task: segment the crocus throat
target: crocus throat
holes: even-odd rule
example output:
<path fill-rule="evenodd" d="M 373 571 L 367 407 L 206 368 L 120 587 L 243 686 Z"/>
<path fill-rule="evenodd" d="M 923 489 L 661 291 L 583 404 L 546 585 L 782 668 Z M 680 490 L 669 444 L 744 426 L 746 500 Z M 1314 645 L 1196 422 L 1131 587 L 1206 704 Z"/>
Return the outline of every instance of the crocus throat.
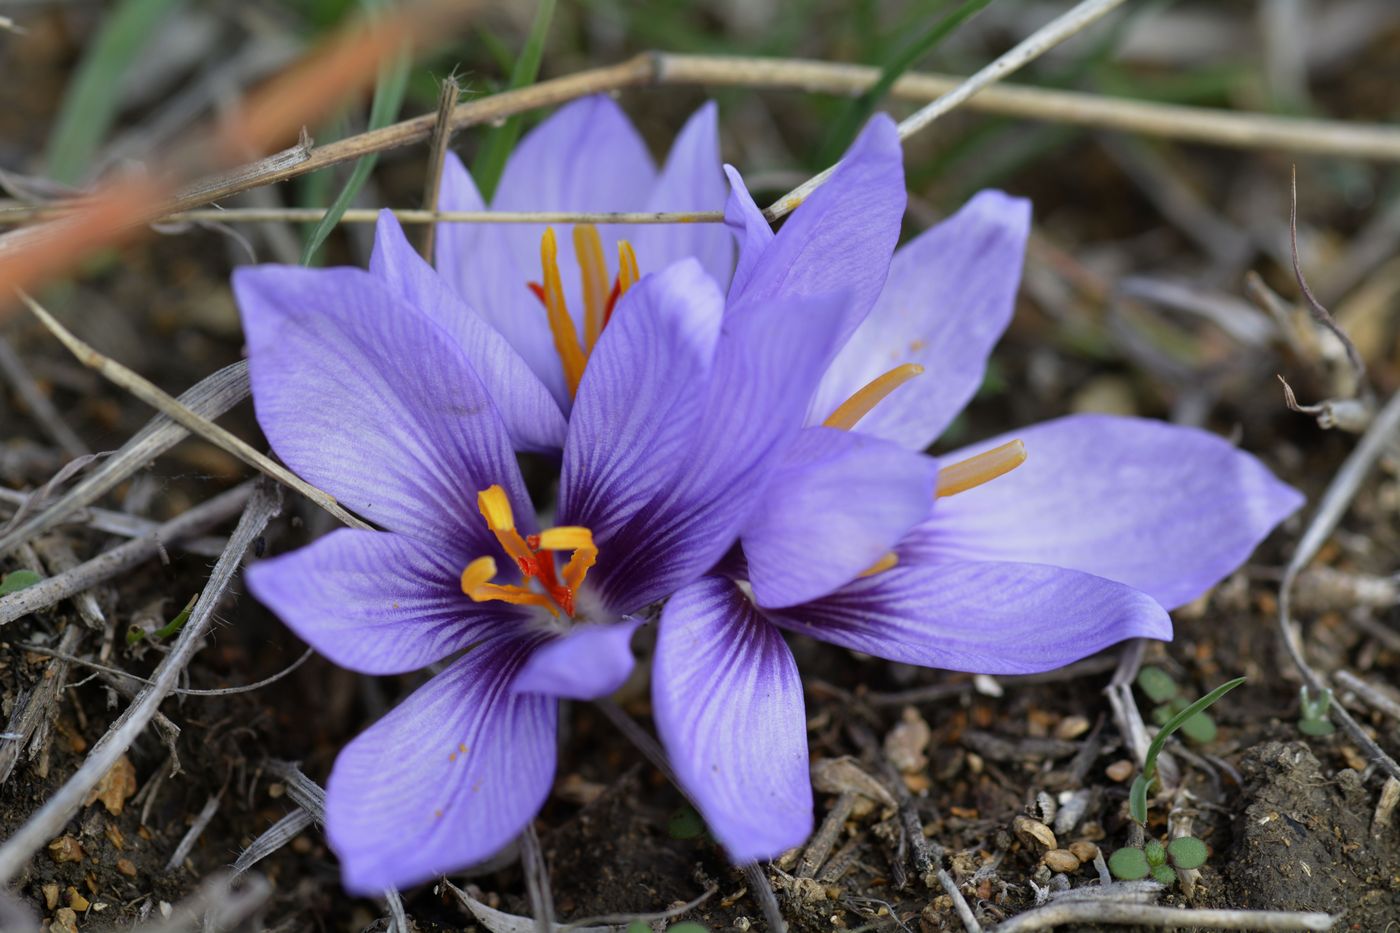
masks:
<path fill-rule="evenodd" d="M 556 351 L 560 358 L 570 396 L 575 395 L 589 356 L 608 321 L 617 302 L 640 277 L 635 253 L 627 241 L 619 241 L 619 273 L 611 285 L 601 238 L 595 226 L 580 224 L 573 228 L 574 251 L 581 275 L 584 310 L 584 332 L 581 340 L 565 301 L 559 269 L 557 241 L 552 227 L 546 230 L 541 243 L 542 283 L 530 282 L 526 285 L 544 306 Z"/>
<path fill-rule="evenodd" d="M 574 616 L 577 595 L 589 570 L 595 564 L 598 552 L 589 529 L 576 526 L 561 526 L 548 529 L 537 535 L 523 536 L 516 529 L 509 500 L 501 486 L 494 485 L 478 493 L 478 505 L 484 519 L 505 552 L 514 560 L 525 579 L 523 585 L 492 583 L 499 569 L 492 556 L 477 557 L 461 573 L 461 587 L 463 592 L 476 602 L 493 600 L 540 607 L 557 617 L 561 609 L 567 615 Z M 554 553 L 567 551 L 572 553 L 562 572 L 556 568 Z"/>

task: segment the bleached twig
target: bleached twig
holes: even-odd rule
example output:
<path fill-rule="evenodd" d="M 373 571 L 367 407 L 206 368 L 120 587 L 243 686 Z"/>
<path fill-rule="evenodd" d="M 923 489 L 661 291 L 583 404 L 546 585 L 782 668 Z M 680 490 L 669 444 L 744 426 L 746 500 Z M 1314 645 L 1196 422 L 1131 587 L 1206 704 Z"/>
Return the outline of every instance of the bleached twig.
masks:
<path fill-rule="evenodd" d="M 1335 922 L 1330 914 L 1274 911 L 1187 909 L 1141 904 L 1086 900 L 1051 905 L 1021 914 L 998 926 L 997 933 L 1026 933 L 1074 924 L 1104 924 L 1182 929 L 1188 928 L 1263 931 L 1328 931 Z"/>

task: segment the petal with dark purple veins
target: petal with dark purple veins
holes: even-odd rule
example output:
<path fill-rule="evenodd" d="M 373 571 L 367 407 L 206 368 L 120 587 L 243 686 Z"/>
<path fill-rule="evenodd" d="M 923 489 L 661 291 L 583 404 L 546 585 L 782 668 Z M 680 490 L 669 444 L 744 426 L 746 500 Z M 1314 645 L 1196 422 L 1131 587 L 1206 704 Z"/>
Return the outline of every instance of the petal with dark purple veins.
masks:
<path fill-rule="evenodd" d="M 437 546 L 447 542 L 478 554 L 494 553 L 494 540 L 479 516 L 475 494 L 494 484 L 504 486 L 524 523 L 534 519 L 508 434 L 492 400 L 460 346 L 437 324 L 405 303 L 381 279 L 363 270 L 344 268 L 319 270 L 280 266 L 237 269 L 232 280 L 247 336 L 250 375 L 257 419 L 277 454 L 299 474 L 372 522 Z"/>
<path fill-rule="evenodd" d="M 559 512 L 561 523 L 589 527 L 601 548 L 611 535 L 668 486 L 693 447 L 705 404 L 705 395 L 724 312 L 724 299 L 718 287 L 693 258 L 644 278 L 621 299 L 584 372 L 570 422 L 560 483 Z"/>
<path fill-rule="evenodd" d="M 1030 202 L 990 190 L 979 193 L 954 215 L 896 250 L 886 283 L 874 307 L 836 357 L 813 401 L 811 422 L 818 423 L 855 392 L 890 369 L 908 363 L 921 364 L 925 371 L 880 403 L 858 423 L 854 430 L 895 441 L 918 451 L 931 445 L 981 386 L 988 357 L 1012 317 L 1030 225 Z"/>
<path fill-rule="evenodd" d="M 939 501 L 930 518 L 902 545 L 902 551 L 921 561 L 1028 561 L 1081 570 L 1144 590 L 1170 610 L 1195 599 L 1242 564 L 1271 530 L 1303 504 L 1302 494 L 1277 479 L 1260 461 L 1210 432 L 1143 419 L 1098 415 L 1077 415 L 1042 423 L 946 456 L 942 462 L 950 463 L 1017 437 L 1025 443 L 1027 459 L 1019 468 L 982 486 Z"/>
<path fill-rule="evenodd" d="M 346 746 L 339 754 L 327 784 L 326 816 L 328 840 L 340 859 L 346 889 L 355 895 L 375 895 L 390 886 L 407 887 L 487 859 L 517 837 L 547 798 L 555 768 L 557 701 L 543 695 L 511 692 L 510 683 L 537 643 L 530 639 L 496 639 L 480 645 L 444 670 Z"/>
<path fill-rule="evenodd" d="M 1125 585 L 1088 574 L 1037 564 L 974 562 L 933 565 L 908 562 L 857 581 L 820 600 L 771 613 L 774 622 L 790 630 L 879 657 L 914 665 L 988 674 L 1032 673 L 1058 668 L 1130 637 L 1170 639 L 1172 629 L 1167 612 L 1150 596 Z"/>
<path fill-rule="evenodd" d="M 493 398 L 518 450 L 541 452 L 558 451 L 563 445 L 566 427 L 565 419 L 553 397 L 511 345 L 455 293 L 410 244 L 390 210 L 381 211 L 369 270 L 386 281 L 404 300 L 436 322 L 456 339 Z"/>
<path fill-rule="evenodd" d="M 874 115 L 827 180 L 796 209 L 752 266 L 741 251 L 739 271 L 729 297 L 731 307 L 742 301 L 768 301 L 846 291 L 849 300 L 839 337 L 843 342 L 871 309 L 883 287 L 900 230 L 906 200 L 900 143 L 894 122 L 885 114 Z M 755 238 L 749 234 L 740 245 L 750 249 Z"/>
<path fill-rule="evenodd" d="M 821 427 L 802 431 L 746 523 L 741 539 L 756 602 L 763 607 L 788 606 L 818 598 L 850 581 L 888 554 L 908 531 L 930 515 L 938 471 L 937 461 L 892 443 L 850 432 Z"/>
<path fill-rule="evenodd" d="M 802 685 L 794 659 L 780 632 L 758 613 L 732 582 L 708 577 L 681 590 L 667 602 L 660 621 L 653 675 L 653 704 L 656 727 L 682 785 L 695 802 L 713 834 L 737 863 L 773 857 L 805 840 L 812 830 L 812 801 Z"/>
<path fill-rule="evenodd" d="M 534 652 L 517 677 L 512 689 L 578 700 L 591 700 L 610 695 L 623 686 L 635 665 L 629 641 L 642 620 L 627 618 L 614 623 L 578 625 L 561 637 L 542 646 Z"/>
<path fill-rule="evenodd" d="M 528 618 L 515 607 L 500 602 L 474 603 L 463 594 L 458 583 L 461 570 L 475 556 L 450 548 L 425 545 L 411 538 L 387 532 L 340 529 L 295 552 L 253 564 L 246 573 L 250 591 L 282 619 L 307 644 L 340 666 L 370 674 L 397 674 L 420 669 L 487 636 L 522 627 Z"/>

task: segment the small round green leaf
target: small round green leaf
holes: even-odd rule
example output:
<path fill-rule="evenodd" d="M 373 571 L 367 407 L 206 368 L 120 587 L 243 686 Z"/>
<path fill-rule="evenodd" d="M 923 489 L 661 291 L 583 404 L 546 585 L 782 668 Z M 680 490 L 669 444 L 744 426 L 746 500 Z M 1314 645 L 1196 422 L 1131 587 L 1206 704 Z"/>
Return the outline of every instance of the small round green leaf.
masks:
<path fill-rule="evenodd" d="M 1206 713 L 1198 713 L 1184 721 L 1181 725 L 1180 730 L 1189 740 L 1197 744 L 1207 744 L 1215 740 L 1217 733 L 1217 728 L 1213 720 Z"/>
<path fill-rule="evenodd" d="M 1164 885 L 1170 886 L 1175 883 L 1178 879 L 1177 873 L 1168 864 L 1155 867 L 1152 871 L 1152 876 L 1154 880 Z"/>
<path fill-rule="evenodd" d="M 1151 839 L 1146 842 L 1144 849 L 1145 857 L 1149 865 L 1156 867 L 1165 864 L 1167 852 L 1161 842 L 1155 839 Z"/>
<path fill-rule="evenodd" d="M 1298 721 L 1298 728 L 1303 734 L 1311 736 L 1324 736 L 1334 734 L 1335 726 L 1327 719 L 1315 719 L 1305 718 Z"/>
<path fill-rule="evenodd" d="M 1173 709 L 1170 704 L 1165 704 L 1154 707 L 1151 713 L 1151 719 L 1158 727 L 1163 727 L 1170 721 L 1177 711 Z"/>
<path fill-rule="evenodd" d="M 708 933 L 707 928 L 700 924 L 692 921 L 687 921 L 667 927 L 667 933 Z"/>
<path fill-rule="evenodd" d="M 1137 848 L 1125 847 L 1114 851 L 1108 860 L 1108 866 L 1114 877 L 1124 881 L 1140 880 L 1149 874 L 1150 867 L 1142 850 Z"/>
<path fill-rule="evenodd" d="M 667 826 L 668 834 L 672 839 L 681 840 L 696 838 L 704 832 L 704 824 L 698 813 L 689 806 L 682 806 L 671 815 Z"/>
<path fill-rule="evenodd" d="M 7 595 L 37 584 L 43 579 L 39 574 L 27 569 L 20 569 L 4 575 L 0 580 L 0 596 Z"/>
<path fill-rule="evenodd" d="M 1208 852 L 1205 843 L 1196 837 L 1188 836 L 1184 836 L 1173 839 L 1168 845 L 1167 849 L 1172 865 L 1179 869 L 1186 870 L 1199 868 L 1207 862 Z"/>
<path fill-rule="evenodd" d="M 1137 685 L 1154 703 L 1163 704 L 1179 694 L 1179 688 L 1175 681 L 1162 669 L 1154 666 L 1149 666 L 1141 669 L 1137 677 Z"/>
<path fill-rule="evenodd" d="M 632 921 L 627 928 L 626 933 L 652 933 L 651 927 L 646 923 L 642 921 Z"/>

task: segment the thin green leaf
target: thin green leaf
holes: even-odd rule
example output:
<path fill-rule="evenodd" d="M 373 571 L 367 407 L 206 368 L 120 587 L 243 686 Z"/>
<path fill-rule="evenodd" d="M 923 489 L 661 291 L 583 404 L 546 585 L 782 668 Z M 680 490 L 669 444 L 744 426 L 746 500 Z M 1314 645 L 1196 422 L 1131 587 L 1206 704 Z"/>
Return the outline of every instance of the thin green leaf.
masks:
<path fill-rule="evenodd" d="M 49 137 L 45 158 L 49 177 L 66 184 L 77 184 L 90 166 L 94 154 L 116 117 L 123 74 L 154 37 L 161 20 L 170 13 L 179 0 L 123 0 L 115 6 L 86 50 L 75 76 L 68 86 L 54 128 Z"/>
<path fill-rule="evenodd" d="M 380 70 L 371 105 L 368 126 L 369 130 L 381 129 L 397 119 L 407 89 L 411 60 L 406 50 L 384 64 Z M 344 187 L 307 239 L 302 256 L 302 265 L 311 265 L 315 254 L 358 194 L 377 162 L 377 154 L 363 157 L 357 162 Z"/>
<path fill-rule="evenodd" d="M 818 157 L 820 165 L 828 165 L 834 162 L 854 138 L 858 130 L 870 115 L 879 102 L 901 76 L 935 48 L 958 27 L 990 4 L 992 0 L 965 0 L 958 7 L 936 22 L 883 68 L 876 83 L 849 103 L 835 122 Z"/>
<path fill-rule="evenodd" d="M 43 578 L 39 573 L 25 569 L 20 569 L 4 575 L 0 580 L 0 596 L 8 595 L 39 583 Z"/>
<path fill-rule="evenodd" d="M 191 597 L 186 605 L 170 622 L 158 629 L 153 630 L 150 634 L 153 640 L 161 641 L 178 633 L 187 621 L 200 595 L 198 593 Z M 144 633 L 140 628 L 134 626 L 127 632 L 127 641 L 128 645 L 134 645 L 141 641 Z"/>
<path fill-rule="evenodd" d="M 1129 805 L 1132 818 L 1140 824 L 1145 825 L 1147 821 L 1147 795 L 1149 782 L 1140 774 L 1135 777 L 1130 789 Z"/>
<path fill-rule="evenodd" d="M 1227 682 L 1196 701 L 1172 718 L 1157 734 L 1149 746 L 1144 767 L 1143 777 L 1149 782 L 1156 776 L 1156 760 L 1167 740 L 1186 720 L 1208 708 L 1226 694 L 1245 682 L 1246 678 L 1240 677 Z"/>
<path fill-rule="evenodd" d="M 488 133 L 472 168 L 472 175 L 483 198 L 489 202 L 494 193 L 507 159 L 522 131 L 522 117 L 516 114 Z M 512 70 L 509 88 L 516 89 L 532 84 L 538 75 L 544 48 L 555 7 L 555 0 L 539 0 L 526 42 Z"/>

